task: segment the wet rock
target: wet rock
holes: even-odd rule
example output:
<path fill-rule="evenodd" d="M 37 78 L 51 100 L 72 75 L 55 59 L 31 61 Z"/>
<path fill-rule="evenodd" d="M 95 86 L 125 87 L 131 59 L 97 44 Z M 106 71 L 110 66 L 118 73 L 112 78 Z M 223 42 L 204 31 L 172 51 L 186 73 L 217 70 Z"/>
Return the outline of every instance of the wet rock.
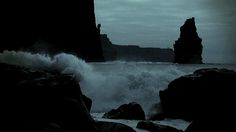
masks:
<path fill-rule="evenodd" d="M 166 117 L 173 118 L 179 118 L 191 121 L 192 120 L 198 120 L 202 121 L 205 120 L 222 119 L 226 120 L 230 118 L 234 114 L 233 109 L 235 101 L 235 92 L 234 88 L 236 87 L 236 73 L 234 70 L 213 68 L 209 68 L 205 69 L 196 70 L 193 74 L 183 76 L 176 79 L 169 84 L 167 89 L 164 90 L 159 93 L 162 106 L 162 110 Z"/>
<path fill-rule="evenodd" d="M 151 132 L 180 132 L 182 131 L 175 128 L 169 126 L 157 124 L 147 121 L 142 121 L 138 123 L 136 127 L 142 129 L 147 130 Z"/>
<path fill-rule="evenodd" d="M 138 120 L 145 120 L 145 114 L 141 106 L 138 104 L 134 102 L 132 102 L 128 104 L 124 104 L 119 107 L 120 108 L 114 109 L 108 112 L 103 115 L 103 118 L 116 119 L 121 119 Z"/>
<path fill-rule="evenodd" d="M 101 132 L 135 132 L 135 131 L 134 129 L 130 127 L 120 123 L 108 122 L 98 121 L 100 122 L 96 122 L 97 125 Z"/>
<path fill-rule="evenodd" d="M 98 130 L 86 106 L 86 101 L 84 101 L 85 96 L 82 93 L 79 85 L 75 79 L 70 75 L 65 75 L 55 72 L 36 70 L 29 69 L 7 64 L 0 63 L 0 76 L 1 80 L 0 84 L 1 88 L 1 96 L 4 100 L 1 100 L 1 118 L 3 126 L 7 128 L 5 129 L 10 131 L 41 132 L 59 132 L 57 131 L 64 132 L 89 131 L 96 131 Z"/>

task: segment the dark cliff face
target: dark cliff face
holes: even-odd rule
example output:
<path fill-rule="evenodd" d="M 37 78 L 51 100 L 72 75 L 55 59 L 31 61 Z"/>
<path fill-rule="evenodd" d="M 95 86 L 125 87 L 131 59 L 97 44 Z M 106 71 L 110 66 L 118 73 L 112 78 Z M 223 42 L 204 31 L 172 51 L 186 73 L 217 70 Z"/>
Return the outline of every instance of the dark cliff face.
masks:
<path fill-rule="evenodd" d="M 0 50 L 2 51 L 6 49 L 11 50 L 28 50 L 38 52 L 45 52 L 50 54 L 54 54 L 60 52 L 65 52 L 75 54 L 83 59 L 87 61 L 102 61 L 103 59 L 102 50 L 100 42 L 99 33 L 96 28 L 94 8 L 94 0 L 79 0 L 79 1 L 68 3 L 70 2 L 62 2 L 48 3 L 46 2 L 21 4 L 16 6 L 11 5 L 13 4 L 3 5 L 7 8 L 1 13 L 2 20 L 1 29 L 2 34 L 0 40 L 1 45 Z"/>
<path fill-rule="evenodd" d="M 175 58 L 174 62 L 177 63 L 202 63 L 202 55 L 201 57 L 202 51 L 202 43 L 201 45 L 202 39 L 198 36 L 197 31 L 197 29 L 195 25 L 195 21 L 194 18 L 189 18 L 191 19 L 187 19 L 185 23 L 180 29 L 180 38 L 175 42 L 174 46 Z"/>

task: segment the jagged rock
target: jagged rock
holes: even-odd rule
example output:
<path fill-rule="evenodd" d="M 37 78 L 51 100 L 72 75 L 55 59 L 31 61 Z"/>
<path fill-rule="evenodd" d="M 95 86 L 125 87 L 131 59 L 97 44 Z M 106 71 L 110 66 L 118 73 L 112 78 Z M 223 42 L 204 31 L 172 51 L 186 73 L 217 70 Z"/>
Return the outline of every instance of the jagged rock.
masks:
<path fill-rule="evenodd" d="M 90 115 L 86 107 L 86 101 L 84 101 L 85 97 L 82 93 L 79 85 L 75 79 L 69 75 L 62 75 L 55 71 L 40 71 L 29 69 L 7 64 L 0 63 L 0 76 L 1 80 L 0 84 L 1 88 L 1 120 L 4 121 L 0 124 L 4 127 L 6 127 L 5 131 L 13 131 L 36 132 L 65 132 L 88 131 L 96 131 L 98 130 L 95 124 L 95 122 Z"/>
<path fill-rule="evenodd" d="M 84 102 L 86 107 L 89 112 L 90 112 L 92 105 L 92 100 L 86 96 L 82 94 L 83 102 Z"/>
<path fill-rule="evenodd" d="M 141 121 L 140 123 L 139 121 L 136 127 L 142 129 L 147 130 L 151 132 L 182 132 L 182 131 L 172 127 L 164 125 L 156 124 L 149 121 Z"/>
<path fill-rule="evenodd" d="M 100 121 L 95 123 L 97 124 L 97 125 L 101 132 L 134 132 L 136 131 L 132 128 L 123 124 L 119 123 L 109 122 Z"/>
<path fill-rule="evenodd" d="M 0 42 L 1 44 L 0 51 L 7 50 L 25 50 L 33 52 L 40 52 L 50 54 L 54 54 L 63 52 L 70 53 L 74 54 L 87 61 L 103 61 L 102 49 L 100 41 L 100 36 L 99 32 L 96 27 L 95 19 L 94 6 L 94 0 L 79 0 L 75 2 L 61 2 L 59 1 L 51 3 L 49 2 L 26 2 L 28 3 L 21 2 L 17 4 L 16 3 L 12 4 L 4 3 L 4 10 L 0 13 L 2 21 L 1 22 L 1 34 Z"/>
<path fill-rule="evenodd" d="M 174 80 L 169 84 L 167 89 L 164 90 L 159 93 L 162 106 L 162 110 L 166 117 L 175 118 L 181 118 L 187 120 L 198 120 L 203 121 L 203 120 L 212 122 L 212 120 L 218 122 L 219 118 L 220 119 L 228 120 L 235 112 L 233 112 L 233 104 L 235 104 L 235 92 L 234 88 L 236 87 L 236 72 L 233 70 L 212 68 L 203 69 L 197 70 L 192 74 L 183 76 Z"/>
<path fill-rule="evenodd" d="M 173 62 L 174 60 L 174 52 L 172 49 L 168 48 L 164 49 L 158 48 L 143 48 L 136 45 L 122 45 L 112 44 L 112 42 L 111 42 L 106 34 L 102 34 L 101 37 L 101 41 L 105 59 L 108 61 L 116 60 L 131 61 L 140 61 L 159 62 Z"/>
<path fill-rule="evenodd" d="M 202 55 L 201 57 L 203 47 L 201 43 L 202 41 L 202 39 L 198 36 L 197 31 L 197 29 L 195 25 L 195 21 L 194 16 L 193 18 L 187 19 L 184 24 L 180 29 L 180 37 L 176 42 L 175 40 L 174 49 L 175 57 L 174 62 L 177 63 L 202 63 Z"/>
<path fill-rule="evenodd" d="M 103 115 L 103 118 L 116 119 L 122 119 L 139 120 L 145 120 L 145 114 L 141 106 L 138 104 L 134 102 L 128 104 L 124 104 L 120 106 L 120 107 L 116 109 L 112 109 L 112 110 L 108 112 Z"/>

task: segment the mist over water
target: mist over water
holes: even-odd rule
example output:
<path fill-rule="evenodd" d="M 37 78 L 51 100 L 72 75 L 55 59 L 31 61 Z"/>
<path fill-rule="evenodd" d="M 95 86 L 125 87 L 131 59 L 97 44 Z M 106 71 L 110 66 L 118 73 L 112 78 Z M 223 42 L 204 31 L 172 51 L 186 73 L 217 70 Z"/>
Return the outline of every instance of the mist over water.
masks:
<path fill-rule="evenodd" d="M 169 83 L 173 80 L 181 76 L 192 72 L 197 69 L 204 67 L 210 67 L 213 65 L 178 65 L 170 63 L 148 63 L 126 62 L 95 63 L 87 63 L 73 55 L 62 53 L 51 57 L 47 55 L 39 54 L 33 54 L 25 52 L 5 51 L 2 53 L 0 53 L 0 62 L 17 65 L 25 67 L 37 69 L 56 70 L 66 74 L 74 74 L 79 83 L 84 94 L 93 100 L 92 108 L 92 112 L 105 112 L 122 104 L 127 103 L 134 101 L 142 105 L 142 106 L 147 114 L 153 105 L 159 102 L 159 91 L 166 88 Z M 225 65 L 218 65 L 218 67 L 222 67 Z"/>

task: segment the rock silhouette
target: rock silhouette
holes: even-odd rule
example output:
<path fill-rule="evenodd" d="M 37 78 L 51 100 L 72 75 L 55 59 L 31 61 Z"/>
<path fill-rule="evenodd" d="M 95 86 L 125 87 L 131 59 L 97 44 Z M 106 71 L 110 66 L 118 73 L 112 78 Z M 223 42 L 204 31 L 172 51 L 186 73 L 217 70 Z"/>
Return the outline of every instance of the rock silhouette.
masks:
<path fill-rule="evenodd" d="M 178 40 L 176 42 L 175 40 L 174 49 L 175 57 L 174 62 L 177 63 L 187 63 L 185 64 L 192 63 L 198 64 L 202 63 L 202 55 L 201 57 L 203 47 L 201 43 L 202 41 L 202 39 L 198 36 L 197 29 L 195 25 L 195 21 L 194 17 L 191 18 L 186 20 L 183 26 L 181 26 L 180 31 L 180 36 Z"/>
<path fill-rule="evenodd" d="M 90 109 L 92 103 L 90 99 L 82 94 L 80 87 L 78 83 L 72 75 L 61 74 L 55 71 L 49 71 L 32 69 L 24 68 L 18 66 L 0 63 L 0 71 L 1 83 L 0 81 L 1 91 L 3 100 L 1 100 L 1 118 L 3 122 L 1 127 L 5 127 L 4 131 L 13 131 L 36 132 L 69 132 L 88 131 L 92 131 L 96 132 L 98 129 L 88 110 Z"/>
<path fill-rule="evenodd" d="M 148 121 L 142 121 L 138 122 L 138 123 L 136 127 L 142 129 L 147 130 L 151 132 L 182 132 L 182 131 L 172 127 L 166 125 L 156 124 L 152 122 Z"/>
<path fill-rule="evenodd" d="M 100 132 L 136 132 L 134 129 L 126 125 L 120 123 L 110 122 L 101 121 L 97 121 L 96 123 L 98 127 L 100 130 Z"/>
<path fill-rule="evenodd" d="M 122 45 L 112 44 L 112 42 L 111 42 L 106 34 L 102 34 L 101 36 L 101 40 L 103 52 L 104 54 L 105 60 L 110 61 L 114 60 L 131 61 L 141 61 L 160 62 L 173 62 L 174 60 L 174 52 L 172 49 L 168 48 L 164 49 L 158 48 L 143 48 L 136 45 Z"/>
<path fill-rule="evenodd" d="M 0 51 L 7 50 L 23 50 L 46 53 L 53 54 L 60 52 L 72 53 L 78 56 L 87 61 L 103 61 L 104 59 L 102 54 L 102 50 L 99 36 L 99 32 L 97 30 L 95 21 L 94 4 L 94 0 L 79 0 L 75 2 L 60 2 L 58 1 L 54 3 L 46 2 L 37 2 L 39 3 L 29 2 L 26 4 L 22 2 L 15 6 L 12 4 L 8 4 L 2 5 L 6 8 L 0 13 L 1 17 L 1 35 L 0 42 L 1 44 Z"/>
<path fill-rule="evenodd" d="M 121 119 L 138 120 L 145 120 L 145 114 L 141 106 L 135 102 L 132 102 L 128 104 L 124 104 L 120 106 L 116 109 L 112 109 L 112 110 L 108 112 L 103 115 L 103 118 L 114 119 Z"/>
<path fill-rule="evenodd" d="M 169 84 L 167 89 L 159 92 L 163 113 L 167 118 L 179 118 L 191 121 L 193 121 L 191 125 L 187 128 L 186 132 L 212 131 L 229 131 L 235 129 L 234 125 L 227 121 L 231 120 L 233 115 L 235 114 L 235 110 L 234 106 L 235 102 L 235 91 L 236 73 L 234 70 L 213 68 L 202 69 L 196 70 L 193 74 L 182 76 L 176 79 Z"/>

